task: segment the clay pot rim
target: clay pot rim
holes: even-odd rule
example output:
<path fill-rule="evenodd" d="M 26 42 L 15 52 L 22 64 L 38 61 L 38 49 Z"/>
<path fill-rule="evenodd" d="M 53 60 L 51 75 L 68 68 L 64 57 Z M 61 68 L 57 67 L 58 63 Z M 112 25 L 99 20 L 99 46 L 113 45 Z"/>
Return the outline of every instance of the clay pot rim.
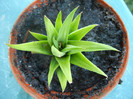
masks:
<path fill-rule="evenodd" d="M 109 84 L 104 88 L 105 89 L 100 92 L 102 92 L 101 95 L 95 95 L 90 98 L 92 99 L 97 98 L 101 98 L 107 95 L 118 83 L 124 73 L 127 66 L 127 64 L 129 57 L 129 41 L 127 31 L 122 20 L 115 10 L 108 4 L 103 0 L 96 0 L 105 7 L 106 7 L 112 11 L 113 12 L 120 23 L 124 32 L 127 34 L 125 34 L 126 36 L 126 47 L 125 45 L 126 49 L 126 52 L 125 57 L 123 61 L 122 67 L 118 73 L 115 74 L 117 75 L 112 78 L 116 80 L 110 81 L 109 80 Z M 43 95 L 39 94 L 36 90 L 31 87 L 25 82 L 24 77 L 23 77 L 18 69 L 19 68 L 16 68 L 14 63 L 10 60 L 12 60 L 12 58 L 16 59 L 16 56 L 12 54 L 12 52 L 15 53 L 15 50 L 11 48 L 8 49 L 8 54 L 10 66 L 13 73 L 16 79 L 23 89 L 33 97 L 36 97 L 34 98 L 39 99 L 50 97 L 50 94 L 47 94 Z M 27 8 L 32 7 L 37 3 L 39 3 L 40 5 L 41 1 L 39 0 L 35 0 L 35 1 L 31 3 L 28 7 L 27 6 L 19 16 L 17 20 L 14 25 L 21 21 L 21 18 L 20 18 L 25 12 L 29 11 L 31 11 Z M 68 95 L 72 94 L 70 92 L 66 92 L 62 93 L 62 92 L 51 91 L 51 93 L 55 94 L 59 93 L 58 94 Z M 12 33 L 11 31 L 10 38 L 13 38 L 13 41 L 9 40 L 9 43 L 14 42 L 15 42 L 15 37 L 13 37 L 13 32 Z M 47 0 L 46 0 L 42 3 L 48 4 Z M 85 95 L 83 96 L 86 98 L 89 96 Z M 88 89 L 86 90 L 88 91 L 92 89 L 90 88 Z M 14 28 L 11 30 L 13 31 Z M 57 98 L 56 96 L 55 98 Z"/>

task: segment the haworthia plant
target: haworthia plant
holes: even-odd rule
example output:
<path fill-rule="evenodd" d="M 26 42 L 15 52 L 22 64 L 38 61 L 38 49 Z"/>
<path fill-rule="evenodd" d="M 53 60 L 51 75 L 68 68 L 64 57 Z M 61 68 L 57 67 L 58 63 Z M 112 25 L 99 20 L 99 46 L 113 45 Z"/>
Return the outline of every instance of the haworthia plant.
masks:
<path fill-rule="evenodd" d="M 83 52 L 102 51 L 112 50 L 113 51 L 120 51 L 115 48 L 105 44 L 89 41 L 85 41 L 81 40 L 87 33 L 97 26 L 97 24 L 89 25 L 80 29 L 78 29 L 79 23 L 81 17 L 81 13 L 74 18 L 76 19 L 73 19 L 75 13 L 78 8 L 77 6 L 66 18 L 64 22 L 62 24 L 62 15 L 61 10 L 57 16 L 55 24 L 55 27 L 53 24 L 46 16 L 44 16 L 45 26 L 47 34 L 47 36 L 45 35 L 33 32 L 30 31 L 31 35 L 35 37 L 35 38 L 40 41 L 35 41 L 26 43 L 18 44 L 6 44 L 10 47 L 19 50 L 25 51 L 29 51 L 35 53 L 47 55 L 53 56 L 52 57 L 49 69 L 48 78 L 48 85 L 50 88 L 50 84 L 51 82 L 55 71 L 57 71 L 57 75 L 59 79 L 60 84 L 62 89 L 62 93 L 65 89 L 67 84 L 67 80 L 70 83 L 72 83 L 71 64 L 73 64 L 85 69 L 90 70 L 88 71 L 94 72 L 103 76 L 108 77 L 103 71 L 85 57 L 82 53 Z"/>

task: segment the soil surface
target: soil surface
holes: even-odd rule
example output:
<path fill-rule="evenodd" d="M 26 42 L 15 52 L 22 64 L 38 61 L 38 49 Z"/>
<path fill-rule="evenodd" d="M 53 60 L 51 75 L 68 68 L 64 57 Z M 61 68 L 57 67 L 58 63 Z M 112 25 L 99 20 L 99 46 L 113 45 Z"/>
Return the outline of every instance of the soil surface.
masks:
<path fill-rule="evenodd" d="M 83 12 L 80 23 L 79 28 L 92 24 L 99 24 L 99 26 L 94 29 L 86 35 L 83 39 L 84 40 L 89 41 L 93 41 L 110 45 L 120 50 L 121 52 L 108 51 L 92 52 L 87 52 L 83 53 L 85 56 L 108 75 L 108 79 L 105 79 L 104 77 L 97 74 L 73 65 L 71 65 L 71 67 L 73 82 L 72 84 L 67 84 L 67 86 L 65 92 L 69 92 L 73 93 L 69 96 L 61 95 L 57 95 L 58 98 L 66 98 L 67 96 L 67 99 L 71 98 L 80 98 L 84 95 L 82 94 L 78 94 L 79 91 L 84 91 L 89 88 L 95 85 L 96 85 L 92 90 L 88 92 L 85 93 L 89 95 L 89 96 L 94 95 L 94 91 L 98 92 L 107 85 L 110 80 L 114 77 L 116 72 L 117 72 L 121 65 L 122 56 L 125 54 L 125 50 L 123 47 L 123 32 L 120 25 L 117 21 L 115 16 L 109 9 L 105 8 L 104 8 L 94 0 L 57 0 L 57 2 L 52 2 L 49 0 L 49 4 L 46 6 L 45 4 L 41 4 L 39 9 L 36 4 L 33 8 L 31 8 L 32 12 L 28 12 L 21 16 L 23 20 L 15 26 L 15 29 L 20 33 L 17 35 L 17 39 L 16 43 L 20 43 L 24 42 L 24 39 L 27 32 L 29 30 L 40 33 L 46 34 L 44 22 L 44 15 L 45 15 L 54 23 L 58 13 L 61 9 L 63 17 L 63 21 L 67 15 L 76 7 L 79 6 L 79 8 L 76 13 L 76 15 L 82 11 L 84 11 Z M 51 88 L 48 88 L 47 78 L 48 74 L 51 57 L 43 55 L 37 54 L 31 54 L 30 52 L 16 51 L 17 58 L 18 60 L 16 63 L 25 79 L 27 83 L 35 89 L 41 94 L 50 93 L 51 90 L 61 92 L 61 88 L 56 74 L 55 72 L 54 77 L 51 84 Z M 36 39 L 29 34 L 26 42 L 36 40 Z"/>

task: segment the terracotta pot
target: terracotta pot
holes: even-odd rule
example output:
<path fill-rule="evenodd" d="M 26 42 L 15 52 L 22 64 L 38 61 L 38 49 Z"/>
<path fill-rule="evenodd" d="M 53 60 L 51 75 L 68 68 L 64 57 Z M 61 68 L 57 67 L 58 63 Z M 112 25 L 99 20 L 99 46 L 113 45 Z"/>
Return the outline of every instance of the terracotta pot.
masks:
<path fill-rule="evenodd" d="M 103 89 L 102 88 L 101 94 L 100 94 L 90 97 L 90 99 L 94 99 L 98 98 L 98 99 L 103 97 L 109 93 L 118 83 L 120 79 L 121 79 L 124 72 L 126 68 L 128 60 L 129 54 L 129 41 L 127 32 L 125 27 L 120 17 L 111 6 L 107 4 L 104 0 L 97 0 L 97 2 L 100 2 L 104 7 L 108 8 L 114 12 L 114 13 L 116 16 L 116 17 L 120 23 L 125 34 L 123 34 L 123 38 L 126 43 L 123 42 L 123 44 L 126 49 L 126 53 L 124 57 L 123 63 L 121 65 L 121 69 L 120 67 L 119 72 L 117 72 L 116 76 L 114 76 L 113 80 L 109 81 L 108 85 Z M 30 85 L 26 83 L 24 78 L 21 74 L 19 70 L 15 65 L 16 65 L 15 61 L 17 61 L 16 58 L 16 50 L 11 48 L 9 48 L 9 60 L 11 69 L 16 79 L 23 89 L 29 94 L 33 97 L 37 99 L 41 99 L 54 98 L 54 99 L 58 97 L 54 96 L 50 96 L 50 94 L 46 94 L 42 95 L 37 92 L 36 90 L 29 86 Z M 42 3 L 42 2 L 47 4 L 49 3 L 45 0 L 45 2 L 40 0 L 37 0 L 35 1 L 28 6 L 21 14 L 18 18 L 14 26 L 19 22 L 23 21 L 22 20 L 21 16 L 26 12 L 32 11 L 28 8 L 32 8 L 35 4 L 39 4 L 36 6 L 41 7 L 38 5 Z M 18 30 L 17 32 L 14 27 L 13 27 L 10 37 L 10 41 L 8 41 L 12 44 L 14 44 L 17 38 L 14 36 L 18 34 Z M 52 94 L 57 94 L 70 95 L 70 92 L 65 92 L 63 93 L 59 92 L 51 91 Z M 90 91 L 93 87 L 88 89 L 85 91 Z M 82 96 L 85 98 L 86 98 L 89 96 L 87 95 Z M 83 92 L 80 93 L 85 94 L 84 90 Z"/>

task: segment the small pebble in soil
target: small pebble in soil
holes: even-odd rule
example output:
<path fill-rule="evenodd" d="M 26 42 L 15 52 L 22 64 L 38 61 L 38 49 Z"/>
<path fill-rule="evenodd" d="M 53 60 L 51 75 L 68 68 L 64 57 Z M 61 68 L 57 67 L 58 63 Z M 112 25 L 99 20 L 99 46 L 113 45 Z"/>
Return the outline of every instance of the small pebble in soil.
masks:
<path fill-rule="evenodd" d="M 119 83 L 121 85 L 123 82 L 120 78 L 118 85 Z"/>

